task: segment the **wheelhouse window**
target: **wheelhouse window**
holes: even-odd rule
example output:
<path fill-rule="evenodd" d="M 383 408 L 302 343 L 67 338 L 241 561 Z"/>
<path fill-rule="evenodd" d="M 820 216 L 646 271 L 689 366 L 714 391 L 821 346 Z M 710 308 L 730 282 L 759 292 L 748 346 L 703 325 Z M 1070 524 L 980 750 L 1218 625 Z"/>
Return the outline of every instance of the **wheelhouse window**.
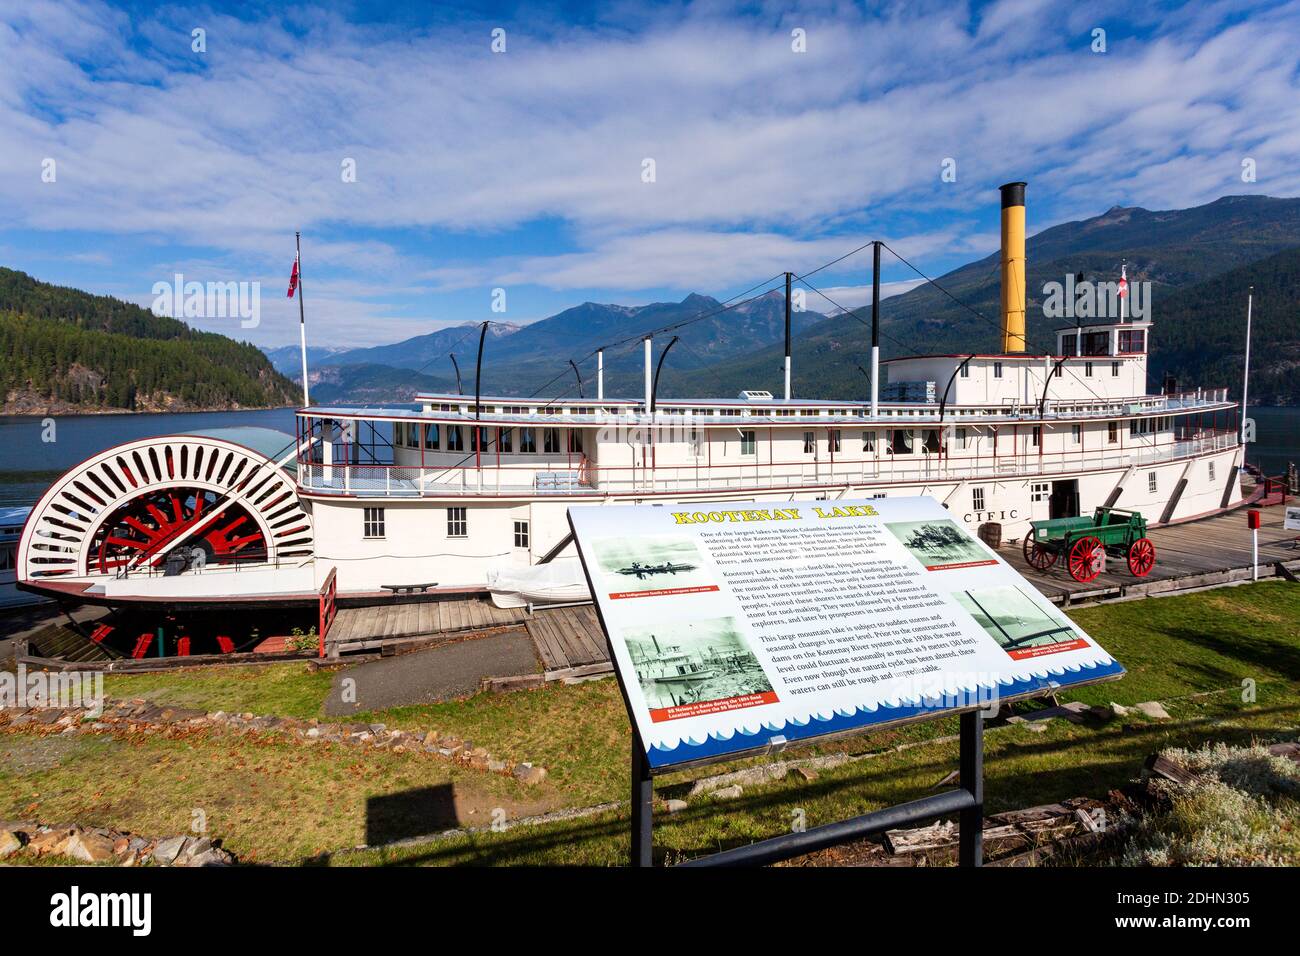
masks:
<path fill-rule="evenodd" d="M 514 548 L 529 549 L 529 522 L 517 520 L 513 522 L 513 530 Z"/>
<path fill-rule="evenodd" d="M 560 442 L 558 429 L 552 428 L 546 428 L 543 433 L 544 437 L 544 453 L 549 454 L 558 454 L 560 451 Z"/>
<path fill-rule="evenodd" d="M 365 507 L 363 511 L 363 537 L 369 539 L 385 538 L 385 509 L 380 507 Z"/>
<path fill-rule="evenodd" d="M 535 453 L 536 449 L 535 434 L 533 428 L 521 428 L 519 434 L 519 453 Z"/>
<path fill-rule="evenodd" d="M 440 439 L 439 426 L 436 424 L 426 424 L 424 427 L 424 448 L 438 450 L 440 443 Z"/>
<path fill-rule="evenodd" d="M 1145 329 L 1127 329 L 1118 331 L 1118 353 L 1125 354 L 1140 353 L 1145 350 Z"/>
<path fill-rule="evenodd" d="M 741 455 L 748 456 L 756 455 L 756 439 L 754 430 L 741 430 L 740 434 L 741 438 L 741 447 L 740 451 Z"/>
<path fill-rule="evenodd" d="M 464 447 L 462 429 L 460 425 L 451 425 L 447 427 L 447 450 L 452 451 L 462 451 Z"/>
<path fill-rule="evenodd" d="M 1083 354 L 1090 356 L 1102 356 L 1110 354 L 1110 331 L 1105 331 L 1085 333 L 1083 340 Z"/>
<path fill-rule="evenodd" d="M 912 431 L 907 429 L 895 429 L 890 432 L 890 440 L 889 453 L 895 455 L 911 455 L 913 451 L 913 438 Z"/>
<path fill-rule="evenodd" d="M 462 538 L 468 536 L 467 521 L 467 509 L 463 507 L 448 507 L 447 512 L 447 537 Z"/>
<path fill-rule="evenodd" d="M 1075 355 L 1078 349 L 1078 338 L 1077 334 L 1063 335 L 1061 341 L 1061 349 L 1062 355 L 1066 356 Z"/>

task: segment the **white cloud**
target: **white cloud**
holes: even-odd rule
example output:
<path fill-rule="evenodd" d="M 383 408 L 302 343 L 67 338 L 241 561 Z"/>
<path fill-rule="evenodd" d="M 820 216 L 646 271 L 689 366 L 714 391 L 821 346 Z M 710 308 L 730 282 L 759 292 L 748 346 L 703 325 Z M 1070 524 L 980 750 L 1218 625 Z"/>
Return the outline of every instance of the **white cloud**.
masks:
<path fill-rule="evenodd" d="M 1094 214 L 1116 201 L 1170 207 L 1205 202 L 1227 192 L 1300 193 L 1297 3 L 1260 7 L 1238 22 L 1227 4 L 1161 15 L 1109 3 L 1086 15 L 1064 1 L 1004 0 L 973 17 L 962 7 L 894 8 L 872 15 L 834 6 L 774 17 L 703 4 L 642 21 L 642 30 L 510 23 L 507 54 L 488 51 L 488 26 L 472 23 L 412 32 L 349 24 L 327 9 L 294 8 L 292 31 L 278 18 L 252 22 L 174 7 L 137 24 L 98 2 L 43 2 L 0 12 L 0 214 L 30 230 L 98 230 L 216 250 L 231 274 L 287 268 L 287 241 L 297 227 L 309 234 L 308 276 L 327 275 L 338 296 L 340 331 L 380 336 L 387 278 L 416 276 L 451 290 L 482 282 L 635 292 L 656 286 L 713 290 L 832 258 L 854 244 L 847 236 L 891 238 L 906 256 L 992 249 L 976 217 L 996 207 L 996 183 L 1016 177 L 1032 180 L 1031 222 L 1045 223 Z M 513 254 L 506 231 L 540 220 L 565 222 L 577 248 L 557 254 Z M 420 237 L 430 231 L 502 236 L 495 255 L 433 259 L 419 250 Z M 1112 25 L 1107 55 L 1088 52 L 1091 13 L 1159 29 L 1156 40 L 1127 39 Z M 189 23 L 206 26 L 209 52 L 201 57 L 187 51 Z M 1245 154 L 1260 161 L 1260 182 L 1249 187 L 1238 178 Z M 808 29 L 808 53 L 790 52 L 791 26 Z M 958 160 L 958 184 L 938 180 L 945 156 Z M 40 183 L 40 160 L 59 162 L 57 184 Z M 922 212 L 944 211 L 954 225 L 938 231 Z M 357 160 L 357 183 L 339 178 L 343 158 Z M 646 157 L 656 160 L 656 182 L 640 180 Z M 385 239 L 348 238 L 384 229 Z"/>

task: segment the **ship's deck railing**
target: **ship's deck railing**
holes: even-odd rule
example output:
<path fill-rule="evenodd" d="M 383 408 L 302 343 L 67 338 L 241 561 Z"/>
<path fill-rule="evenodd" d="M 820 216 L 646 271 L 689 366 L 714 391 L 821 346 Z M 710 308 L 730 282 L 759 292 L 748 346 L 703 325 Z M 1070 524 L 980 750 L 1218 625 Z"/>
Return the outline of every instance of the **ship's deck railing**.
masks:
<path fill-rule="evenodd" d="M 586 464 L 563 481 L 552 481 L 555 471 L 526 466 L 444 467 L 300 464 L 299 486 L 305 493 L 367 497 L 418 497 L 491 496 L 531 497 L 759 490 L 871 483 L 905 483 L 1010 478 L 1146 466 L 1233 448 L 1238 444 L 1236 432 L 1224 431 L 1166 444 L 1044 454 L 1023 444 L 1015 452 L 977 457 L 954 457 L 919 452 L 909 455 L 775 462 L 599 468 Z"/>

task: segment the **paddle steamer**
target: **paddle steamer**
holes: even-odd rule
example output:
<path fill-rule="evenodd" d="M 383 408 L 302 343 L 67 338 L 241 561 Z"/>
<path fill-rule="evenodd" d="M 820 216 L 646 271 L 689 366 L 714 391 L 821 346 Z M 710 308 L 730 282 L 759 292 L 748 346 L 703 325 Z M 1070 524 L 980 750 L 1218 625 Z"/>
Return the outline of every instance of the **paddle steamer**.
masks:
<path fill-rule="evenodd" d="M 106 450 L 62 475 L 34 508 L 17 549 L 19 586 L 50 595 L 121 605 L 140 603 L 235 605 L 314 602 L 324 586 L 354 600 L 386 597 L 395 591 L 483 590 L 575 594 L 561 567 L 574 561 L 565 514 L 570 506 L 620 503 L 681 504 L 695 510 L 769 509 L 789 500 L 933 495 L 970 531 L 1011 542 L 1025 536 L 1030 520 L 1088 514 L 1100 504 L 1135 510 L 1154 526 L 1238 505 L 1242 452 L 1227 389 L 1148 389 L 1149 319 L 1090 322 L 1058 330 L 1054 354 L 1029 354 L 1025 346 L 1024 183 L 1002 187 L 1002 346 L 986 353 L 905 356 L 880 363 L 870 396 L 857 401 L 792 398 L 779 398 L 758 390 L 720 399 L 660 399 L 654 394 L 650 338 L 645 339 L 645 398 L 606 398 L 602 371 L 594 399 L 424 394 L 415 406 L 300 408 L 295 436 L 252 429 L 137 440 Z"/>

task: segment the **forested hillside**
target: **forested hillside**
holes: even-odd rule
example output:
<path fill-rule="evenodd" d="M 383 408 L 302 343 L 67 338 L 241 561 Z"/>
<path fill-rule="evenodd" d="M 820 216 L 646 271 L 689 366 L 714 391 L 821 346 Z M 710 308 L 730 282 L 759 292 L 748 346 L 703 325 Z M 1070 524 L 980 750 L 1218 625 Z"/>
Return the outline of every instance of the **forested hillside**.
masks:
<path fill-rule="evenodd" d="M 296 403 L 299 389 L 273 369 L 261 350 L 218 334 L 198 331 L 177 320 L 159 316 L 128 302 L 41 282 L 21 272 L 0 268 L 0 389 L 5 413 L 129 410 L 152 411 L 269 407 Z"/>

